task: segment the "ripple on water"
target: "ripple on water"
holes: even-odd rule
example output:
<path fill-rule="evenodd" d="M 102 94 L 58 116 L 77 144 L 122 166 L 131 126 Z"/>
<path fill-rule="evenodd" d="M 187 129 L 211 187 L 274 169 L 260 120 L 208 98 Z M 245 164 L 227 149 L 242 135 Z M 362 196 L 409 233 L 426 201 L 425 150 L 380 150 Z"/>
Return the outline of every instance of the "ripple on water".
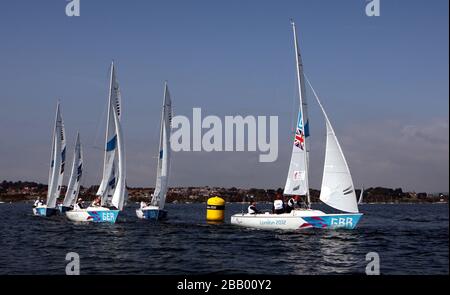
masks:
<path fill-rule="evenodd" d="M 45 219 L 31 216 L 31 204 L 0 205 L 0 274 L 64 274 L 66 264 L 65 255 L 69 252 L 77 252 L 80 256 L 82 273 L 87 274 L 304 274 L 364 274 L 366 262 L 365 257 L 368 252 L 378 252 L 381 262 L 382 274 L 448 274 L 448 205 L 363 205 L 364 216 L 358 228 L 352 231 L 342 230 L 307 230 L 299 232 L 267 231 L 236 227 L 229 224 L 230 214 L 241 211 L 241 204 L 228 204 L 226 210 L 226 223 L 219 225 L 210 225 L 205 222 L 205 204 L 168 205 L 169 219 L 164 222 L 148 222 L 135 218 L 134 208 L 127 208 L 120 216 L 117 224 L 74 224 L 61 217 Z"/>

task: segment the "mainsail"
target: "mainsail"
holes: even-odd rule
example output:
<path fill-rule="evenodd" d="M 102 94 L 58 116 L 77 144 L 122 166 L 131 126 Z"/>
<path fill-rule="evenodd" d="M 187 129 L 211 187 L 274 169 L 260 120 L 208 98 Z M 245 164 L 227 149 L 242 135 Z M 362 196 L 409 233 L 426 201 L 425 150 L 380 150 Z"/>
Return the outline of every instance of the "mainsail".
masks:
<path fill-rule="evenodd" d="M 163 105 L 161 119 L 160 139 L 159 150 L 158 164 L 157 173 L 157 178 L 154 192 L 153 197 L 151 201 L 151 205 L 156 206 L 163 210 L 165 204 L 165 200 L 168 188 L 168 181 L 170 162 L 170 143 L 171 131 L 172 109 L 172 104 L 168 87 L 167 83 L 166 81 L 165 85 Z"/>
<path fill-rule="evenodd" d="M 309 135 L 309 125 L 307 113 L 307 105 L 306 100 L 304 80 L 302 59 L 299 50 L 297 37 L 295 23 L 291 22 L 293 29 L 296 58 L 298 91 L 300 102 L 296 130 L 290 165 L 284 191 L 284 195 L 306 195 L 307 197 L 308 205 L 310 203 L 309 196 L 308 171 L 308 147 L 306 139 Z"/>
<path fill-rule="evenodd" d="M 70 178 L 68 184 L 67 191 L 63 202 L 63 206 L 68 207 L 74 205 L 79 193 L 83 168 L 83 157 L 82 150 L 79 132 L 77 135 L 75 148 L 74 153 L 72 166 Z"/>
<path fill-rule="evenodd" d="M 101 197 L 102 205 L 110 205 L 112 197 L 116 187 L 117 181 L 117 175 L 118 171 L 117 162 L 118 155 L 116 154 L 117 148 L 117 129 L 118 127 L 115 121 L 114 114 L 115 112 L 120 123 L 121 111 L 121 98 L 120 89 L 116 77 L 114 63 L 112 63 L 110 73 L 111 73 L 107 115 L 107 121 L 105 145 L 104 163 L 103 170 L 103 175 L 101 183 L 97 192 L 97 195 Z"/>
<path fill-rule="evenodd" d="M 61 188 L 64 172 L 65 161 L 66 151 L 65 132 L 63 119 L 61 113 L 60 104 L 58 100 L 57 106 L 55 122 L 53 132 L 51 162 L 49 174 L 48 190 L 47 195 L 47 199 L 46 204 L 48 208 L 55 208 L 56 204 L 56 201 L 59 196 Z"/>
<path fill-rule="evenodd" d="M 124 201 L 127 194 L 126 185 L 126 180 L 125 169 L 126 169 L 125 162 L 125 155 L 123 134 L 121 125 L 119 119 L 119 109 L 115 108 L 113 112 L 113 116 L 115 124 L 116 129 L 117 145 L 117 181 L 115 189 L 111 200 L 111 204 L 118 209 L 121 210 L 123 209 Z"/>
<path fill-rule="evenodd" d="M 324 203 L 336 209 L 346 212 L 355 213 L 359 213 L 355 192 L 351 175 L 346 161 L 340 145 L 327 115 L 315 91 L 309 81 L 307 80 L 310 87 L 324 115 L 326 123 L 327 137 L 326 146 L 324 167 L 320 198 Z"/>

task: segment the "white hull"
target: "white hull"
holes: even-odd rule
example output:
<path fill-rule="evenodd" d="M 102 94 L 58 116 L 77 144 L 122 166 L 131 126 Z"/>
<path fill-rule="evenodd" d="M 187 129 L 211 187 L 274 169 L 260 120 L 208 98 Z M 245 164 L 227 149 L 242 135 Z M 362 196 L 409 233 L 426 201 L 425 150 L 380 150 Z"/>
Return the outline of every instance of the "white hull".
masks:
<path fill-rule="evenodd" d="M 231 218 L 231 223 L 239 226 L 255 228 L 264 229 L 278 229 L 295 230 L 301 228 L 306 222 L 299 216 L 318 216 L 325 215 L 325 213 L 321 211 L 315 210 L 294 210 L 290 213 L 276 214 L 267 213 L 265 214 L 234 214 Z"/>
<path fill-rule="evenodd" d="M 107 208 L 101 207 L 90 207 L 86 209 L 71 210 L 65 213 L 68 219 L 75 222 L 104 222 L 115 223 L 119 212 L 119 210 L 111 210 Z"/>
<path fill-rule="evenodd" d="M 277 229 L 286 230 L 295 230 L 309 228 L 343 228 L 354 229 L 362 214 L 327 214 L 321 211 L 308 209 L 310 210 L 294 210 L 290 213 L 276 214 L 236 214 L 231 217 L 231 224 L 245 227 L 261 229 L 269 229 L 273 230 Z"/>

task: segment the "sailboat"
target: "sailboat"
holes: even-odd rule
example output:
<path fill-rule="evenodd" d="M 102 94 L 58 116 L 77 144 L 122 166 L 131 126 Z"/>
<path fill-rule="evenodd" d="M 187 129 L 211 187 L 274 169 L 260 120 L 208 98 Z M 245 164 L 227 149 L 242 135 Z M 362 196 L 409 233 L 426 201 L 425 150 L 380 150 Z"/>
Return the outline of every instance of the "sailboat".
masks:
<path fill-rule="evenodd" d="M 119 213 L 123 208 L 128 195 L 126 187 L 125 157 L 124 142 L 120 118 L 121 118 L 121 97 L 119 85 L 117 81 L 114 63 L 112 61 L 110 72 L 110 88 L 107 108 L 108 108 L 106 135 L 104 156 L 103 175 L 102 180 L 97 193 L 97 199 L 86 209 L 80 208 L 65 212 L 69 220 L 80 222 L 104 222 L 115 223 Z"/>
<path fill-rule="evenodd" d="M 37 200 L 33 209 L 33 214 L 37 216 L 44 216 L 46 217 L 54 215 L 58 211 L 56 207 L 56 201 L 60 194 L 64 172 L 66 152 L 65 130 L 61 110 L 60 103 L 58 100 L 57 105 L 55 121 L 53 131 L 52 140 L 51 163 L 49 172 L 47 198 L 46 203 L 44 204 Z"/>
<path fill-rule="evenodd" d="M 363 186 L 360 192 L 360 195 L 358 201 L 358 205 L 363 204 L 363 198 L 364 188 Z"/>
<path fill-rule="evenodd" d="M 172 104 L 167 82 L 165 82 L 164 91 L 164 95 L 160 127 L 160 137 L 156 184 L 154 192 L 151 199 L 150 204 L 144 204 L 138 209 L 136 211 L 138 218 L 145 219 L 150 219 L 155 220 L 167 218 L 167 212 L 164 208 L 166 196 L 168 189 L 168 180 L 170 165 L 170 143 L 171 131 L 172 109 Z"/>
<path fill-rule="evenodd" d="M 275 214 L 266 212 L 265 214 L 236 214 L 231 217 L 231 223 L 240 226 L 267 229 L 282 229 L 293 230 L 309 228 L 343 228 L 354 229 L 362 216 L 359 212 L 351 174 L 340 145 L 330 121 L 316 93 L 303 73 L 303 64 L 299 49 L 295 23 L 291 21 L 293 31 L 296 57 L 297 79 L 300 102 L 297 125 L 289 169 L 283 195 L 305 195 L 307 204 L 306 208 L 293 210 L 289 213 Z M 307 110 L 305 79 L 307 81 L 321 109 L 325 119 L 327 134 L 325 158 L 320 200 L 329 206 L 347 213 L 337 214 L 327 214 L 319 210 L 311 209 L 311 205 L 309 189 L 309 148 L 308 144 L 309 130 L 309 120 Z"/>
<path fill-rule="evenodd" d="M 66 212 L 66 211 L 73 210 L 76 201 L 79 194 L 80 187 L 83 168 L 83 157 L 81 144 L 80 137 L 79 133 L 77 133 L 76 141 L 71 172 L 66 193 L 62 205 L 58 208 L 62 214 Z"/>

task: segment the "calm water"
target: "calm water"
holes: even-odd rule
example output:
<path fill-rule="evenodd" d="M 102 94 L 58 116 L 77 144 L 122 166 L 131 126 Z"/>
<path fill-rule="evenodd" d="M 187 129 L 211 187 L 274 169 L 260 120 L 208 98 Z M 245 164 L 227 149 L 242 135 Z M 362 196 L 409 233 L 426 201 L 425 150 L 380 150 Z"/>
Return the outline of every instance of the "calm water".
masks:
<path fill-rule="evenodd" d="M 365 215 L 356 230 L 308 230 L 300 232 L 289 232 L 267 231 L 239 228 L 228 224 L 230 215 L 241 211 L 241 204 L 228 204 L 226 210 L 226 224 L 208 225 L 205 221 L 205 204 L 171 204 L 167 206 L 170 219 L 159 224 L 135 219 L 134 207 L 129 207 L 119 215 L 120 220 L 115 224 L 74 224 L 61 217 L 47 219 L 31 216 L 31 204 L 0 204 L 0 274 L 65 274 L 65 256 L 67 252 L 76 252 L 81 256 L 81 274 L 204 274 L 208 273 L 225 274 L 306 274 L 365 273 L 365 253 L 377 251 L 380 256 L 382 274 L 449 274 L 449 225 L 447 204 L 362 205 L 361 210 Z"/>

